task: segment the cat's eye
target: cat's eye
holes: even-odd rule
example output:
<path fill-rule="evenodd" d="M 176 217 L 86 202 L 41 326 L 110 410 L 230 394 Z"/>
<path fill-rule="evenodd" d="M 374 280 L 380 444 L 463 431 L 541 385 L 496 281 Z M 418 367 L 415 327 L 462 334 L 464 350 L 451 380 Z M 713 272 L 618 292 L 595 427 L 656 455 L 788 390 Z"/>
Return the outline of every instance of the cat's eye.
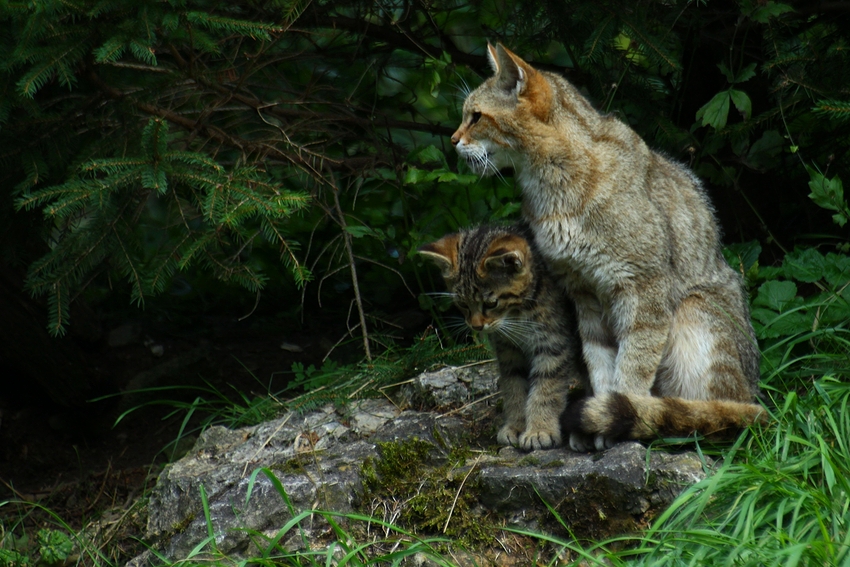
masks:
<path fill-rule="evenodd" d="M 498 299 L 492 298 L 489 299 L 485 300 L 484 299 L 483 306 L 485 309 L 492 309 L 497 307 L 498 303 Z"/>
<path fill-rule="evenodd" d="M 481 117 L 481 113 L 479 112 L 473 112 L 472 115 L 470 124 L 473 125 L 477 123 L 479 121 Z"/>

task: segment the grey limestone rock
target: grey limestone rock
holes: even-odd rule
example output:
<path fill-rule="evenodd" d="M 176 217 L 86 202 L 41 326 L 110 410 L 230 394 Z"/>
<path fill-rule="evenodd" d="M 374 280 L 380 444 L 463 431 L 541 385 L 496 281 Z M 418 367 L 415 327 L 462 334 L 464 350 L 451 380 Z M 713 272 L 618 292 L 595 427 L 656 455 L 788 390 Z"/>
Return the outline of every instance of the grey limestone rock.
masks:
<path fill-rule="evenodd" d="M 497 458 L 482 467 L 478 477 L 481 490 L 480 498 L 485 507 L 502 512 L 514 522 L 536 528 L 546 503 L 551 505 L 574 533 L 592 537 L 634 530 L 636 521 L 652 510 L 658 511 L 670 504 L 681 491 L 705 477 L 704 463 L 692 452 L 673 454 L 651 451 L 637 442 L 623 442 L 600 454 L 581 454 L 561 449 L 524 454 L 513 448 L 502 448 Z"/>
<path fill-rule="evenodd" d="M 434 446 L 422 469 L 444 463 L 452 446 L 463 443 L 486 449 L 478 459 L 452 471 L 454 475 L 471 475 L 481 509 L 500 514 L 505 523 L 539 527 L 552 520 L 544 501 L 553 506 L 576 533 L 591 535 L 632 530 L 640 519 L 667 506 L 685 487 L 704 477 L 704 464 L 692 453 L 669 454 L 648 450 L 638 443 L 622 443 L 600 454 L 578 454 L 565 449 L 524 453 L 512 448 L 496 449 L 490 426 L 482 439 L 475 439 L 471 422 L 492 421 L 496 374 L 493 363 L 426 373 L 416 378 L 401 395 L 408 405 L 439 407 L 443 412 L 402 410 L 386 399 L 361 400 L 339 409 L 331 405 L 303 414 L 289 413 L 276 420 L 234 431 L 218 426 L 207 428 L 188 455 L 165 468 L 150 496 L 147 538 L 157 553 L 170 559 L 182 559 L 213 547 L 202 545 L 212 528 L 216 550 L 236 558 L 259 552 L 297 512 L 318 509 L 343 513 L 369 510 L 363 501 L 362 466 L 367 459 L 381 459 L 381 443 L 417 439 Z M 305 533 L 319 535 L 328 529 L 320 516 L 313 516 L 301 526 Z M 281 542 L 288 550 L 303 544 L 296 529 Z M 129 562 L 138 567 L 155 562 L 151 551 Z M 202 502 L 208 503 L 208 519 Z"/>

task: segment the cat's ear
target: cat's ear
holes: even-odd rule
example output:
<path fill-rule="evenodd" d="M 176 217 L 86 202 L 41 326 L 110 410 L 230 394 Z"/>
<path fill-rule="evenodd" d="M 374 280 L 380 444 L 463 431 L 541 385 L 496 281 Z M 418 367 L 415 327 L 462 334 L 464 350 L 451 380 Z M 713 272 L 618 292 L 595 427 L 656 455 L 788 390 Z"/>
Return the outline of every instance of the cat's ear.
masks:
<path fill-rule="evenodd" d="M 432 243 L 426 244 L 417 249 L 418 252 L 434 262 L 440 269 L 443 277 L 448 280 L 455 276 L 457 269 L 457 262 L 459 239 L 459 234 L 453 233 L 446 236 Z"/>
<path fill-rule="evenodd" d="M 493 240 L 488 249 L 479 270 L 480 272 L 495 271 L 505 271 L 518 274 L 525 273 L 528 269 L 527 259 L 529 255 L 528 242 L 524 239 L 515 235 L 506 235 Z"/>
<path fill-rule="evenodd" d="M 497 84 L 501 89 L 518 95 L 522 93 L 525 88 L 528 76 L 527 70 L 522 66 L 529 67 L 522 60 L 513 54 L 501 44 L 498 44 L 495 49 L 488 45 L 488 52 L 491 64 L 494 69 L 497 80 Z M 522 62 L 521 66 L 518 62 Z"/>
<path fill-rule="evenodd" d="M 495 76 L 499 74 L 500 67 L 497 50 L 493 45 L 488 42 L 487 47 L 487 51 L 488 61 L 490 66 Z"/>
<path fill-rule="evenodd" d="M 532 114 L 543 122 L 547 121 L 551 110 L 553 97 L 552 90 L 547 79 L 540 73 L 518 56 L 499 43 L 495 49 L 495 63 L 498 87 L 514 94 L 518 100 L 522 99 L 527 103 Z M 492 50 L 488 48 L 492 62 L 494 56 Z"/>

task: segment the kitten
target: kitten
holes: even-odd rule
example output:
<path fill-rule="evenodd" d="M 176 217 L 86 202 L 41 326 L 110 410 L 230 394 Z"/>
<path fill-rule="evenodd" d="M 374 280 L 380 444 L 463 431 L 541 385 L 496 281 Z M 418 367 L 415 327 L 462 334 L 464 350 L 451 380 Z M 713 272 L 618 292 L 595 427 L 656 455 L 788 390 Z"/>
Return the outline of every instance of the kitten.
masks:
<path fill-rule="evenodd" d="M 497 174 L 500 168 L 513 167 L 523 194 L 523 217 L 531 228 L 539 250 L 553 274 L 574 300 L 580 337 L 593 395 L 570 408 L 567 422 L 574 426 L 569 442 L 574 450 L 603 449 L 620 437 L 641 438 L 647 435 L 705 433 L 740 427 L 764 419 L 758 398 L 759 356 L 740 278 L 721 256 L 718 224 L 708 199 L 697 178 L 688 169 L 651 150 L 631 128 L 613 116 L 600 114 L 571 84 L 558 75 L 537 70 L 502 46 L 487 48 L 494 75 L 466 97 L 462 123 L 451 139 L 459 154 L 475 172 L 485 176 Z M 650 396 L 673 399 L 663 402 Z"/>
<path fill-rule="evenodd" d="M 500 371 L 499 388 L 503 401 L 505 420 L 496 438 L 500 444 L 517 446 L 525 450 L 551 448 L 561 443 L 560 418 L 567 404 L 568 388 L 581 379 L 579 350 L 570 304 L 562 291 L 548 274 L 526 229 L 519 226 L 483 226 L 448 235 L 435 242 L 422 246 L 419 251 L 438 265 L 457 306 L 463 313 L 468 326 L 487 335 L 495 351 Z"/>

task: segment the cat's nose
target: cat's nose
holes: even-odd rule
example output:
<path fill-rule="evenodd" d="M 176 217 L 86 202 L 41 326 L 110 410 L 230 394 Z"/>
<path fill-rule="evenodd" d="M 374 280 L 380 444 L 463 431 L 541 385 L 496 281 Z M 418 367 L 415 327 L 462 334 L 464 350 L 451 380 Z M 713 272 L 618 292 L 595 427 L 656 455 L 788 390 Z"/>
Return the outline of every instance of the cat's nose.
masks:
<path fill-rule="evenodd" d="M 473 330 L 478 331 L 480 331 L 484 329 L 484 324 L 471 324 L 470 326 Z"/>
<path fill-rule="evenodd" d="M 455 146 L 459 143 L 460 139 L 459 138 L 455 133 L 451 138 L 451 143 Z"/>

